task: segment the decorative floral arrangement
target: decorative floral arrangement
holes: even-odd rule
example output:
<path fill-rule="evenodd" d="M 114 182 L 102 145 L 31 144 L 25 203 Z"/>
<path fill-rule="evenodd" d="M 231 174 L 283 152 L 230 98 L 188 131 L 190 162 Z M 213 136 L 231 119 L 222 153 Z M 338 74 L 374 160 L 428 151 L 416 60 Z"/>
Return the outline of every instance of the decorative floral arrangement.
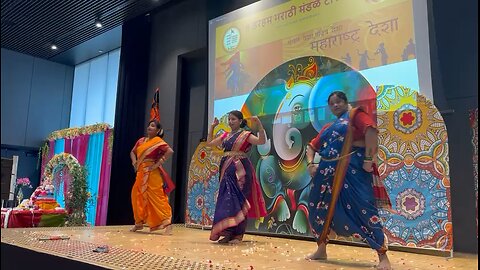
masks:
<path fill-rule="evenodd" d="M 18 178 L 17 181 L 17 185 L 24 186 L 30 186 L 31 189 L 31 184 L 29 178 L 25 177 L 26 178 Z"/>
<path fill-rule="evenodd" d="M 45 167 L 43 178 L 44 183 L 52 184 L 53 178 L 53 170 L 57 165 L 61 164 L 65 164 L 69 169 L 71 171 L 76 167 L 81 167 L 81 166 L 78 162 L 78 161 L 73 155 L 66 153 L 63 152 L 54 156 L 48 163 Z"/>
<path fill-rule="evenodd" d="M 52 185 L 54 176 L 53 172 L 55 167 L 63 165 L 67 167 L 72 178 L 72 180 L 69 184 L 67 195 L 65 197 L 65 207 L 69 214 L 68 215 L 66 223 L 67 226 L 82 226 L 86 225 L 86 207 L 89 197 L 87 185 L 87 170 L 79 164 L 78 160 L 72 155 L 67 153 L 61 153 L 54 156 L 47 164 L 45 168 L 43 182 L 43 186 Z"/>
<path fill-rule="evenodd" d="M 113 149 L 114 132 L 114 129 L 112 129 L 109 135 L 108 142 L 109 147 L 110 151 Z"/>
<path fill-rule="evenodd" d="M 32 194 L 28 202 L 28 204 L 29 208 L 33 208 L 34 210 L 43 209 L 53 209 L 59 206 L 58 202 L 50 200 L 47 199 L 47 202 L 41 201 L 43 202 L 37 203 L 42 198 L 48 197 L 50 194 L 53 198 L 54 190 L 54 186 L 52 185 L 46 184 L 36 188 L 36 189 Z"/>
<path fill-rule="evenodd" d="M 47 138 L 47 140 L 54 140 L 64 138 L 73 138 L 78 136 L 81 135 L 87 134 L 91 134 L 104 131 L 111 128 L 108 124 L 104 123 L 98 123 L 100 124 L 88 125 L 90 126 L 81 127 L 69 128 L 52 132 Z"/>
<path fill-rule="evenodd" d="M 71 139 L 81 135 L 97 133 L 111 129 L 110 135 L 108 139 L 108 144 L 110 149 L 114 148 L 113 147 L 113 130 L 108 124 L 104 123 L 99 123 L 101 124 L 96 124 L 88 126 L 82 127 L 69 128 L 52 132 L 47 138 L 43 146 L 40 147 L 39 152 L 39 157 L 37 167 L 37 169 L 40 165 L 40 159 L 47 159 L 49 154 L 49 140 L 55 140 L 63 138 L 67 138 Z"/>
<path fill-rule="evenodd" d="M 17 178 L 17 180 L 15 184 L 15 190 L 14 194 L 19 204 L 22 202 L 24 194 L 23 191 L 24 188 L 32 189 L 31 183 L 29 179 L 30 178 L 24 177 L 26 178 Z"/>
<path fill-rule="evenodd" d="M 48 157 L 49 151 L 49 147 L 48 140 L 44 145 L 40 147 L 38 163 L 37 164 L 37 168 L 38 168 L 42 159 L 47 159 Z"/>

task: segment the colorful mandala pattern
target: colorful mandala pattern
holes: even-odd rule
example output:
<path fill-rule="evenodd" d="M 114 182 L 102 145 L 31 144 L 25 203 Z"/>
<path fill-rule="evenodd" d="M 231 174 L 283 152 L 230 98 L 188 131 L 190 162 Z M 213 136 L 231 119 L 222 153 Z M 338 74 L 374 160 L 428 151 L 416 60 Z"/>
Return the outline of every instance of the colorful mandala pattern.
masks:
<path fill-rule="evenodd" d="M 394 111 L 404 104 L 409 104 L 416 105 L 416 94 L 415 96 L 416 91 L 412 89 L 401 87 L 403 86 L 386 85 L 382 85 L 377 87 L 377 111 Z"/>
<path fill-rule="evenodd" d="M 396 200 L 396 209 L 398 209 L 399 214 L 409 220 L 413 220 L 423 215 L 425 211 L 425 203 L 426 199 L 421 193 L 412 188 L 408 188 L 403 191 L 397 195 Z"/>
<path fill-rule="evenodd" d="M 470 125 L 472 129 L 472 141 L 473 151 L 473 160 L 472 160 L 474 172 L 474 182 L 476 201 L 476 216 L 477 236 L 478 239 L 478 107 L 477 109 L 471 110 L 470 113 Z"/>
<path fill-rule="evenodd" d="M 422 115 L 420 110 L 416 107 L 410 104 L 405 104 L 399 109 L 394 112 L 394 124 L 397 129 L 404 133 L 409 134 L 413 133 L 416 130 L 422 125 Z"/>
<path fill-rule="evenodd" d="M 187 199 L 187 203 L 189 211 L 189 217 L 192 223 L 201 224 L 203 220 L 203 210 L 205 206 L 205 198 L 204 185 L 203 181 L 199 181 L 194 184 L 190 191 L 189 195 Z"/>
<path fill-rule="evenodd" d="M 208 179 L 205 185 L 205 194 L 204 198 L 205 200 L 205 207 L 204 224 L 202 225 L 211 226 L 213 223 L 214 213 L 215 211 L 216 199 L 218 195 L 218 191 L 220 186 L 219 177 L 219 173 L 215 173 L 209 180 Z"/>
<path fill-rule="evenodd" d="M 381 212 L 387 235 L 390 244 L 413 247 L 438 249 L 446 251 L 451 250 L 453 245 L 452 232 L 452 221 L 450 203 L 450 183 L 448 161 L 448 140 L 446 128 L 440 113 L 432 103 L 423 96 L 407 88 L 400 86 L 383 86 L 378 89 L 378 101 L 377 122 L 379 130 L 379 170 L 391 199 L 398 214 L 393 214 L 385 211 Z M 385 100 L 396 103 L 390 107 Z"/>
<path fill-rule="evenodd" d="M 205 142 L 201 142 L 198 146 L 191 160 L 189 171 L 187 190 L 187 208 L 185 218 L 186 224 L 195 225 L 208 226 L 212 224 L 213 217 L 218 190 L 219 186 L 218 181 L 218 166 L 221 156 L 216 152 L 221 151 L 217 148 L 206 147 Z"/>

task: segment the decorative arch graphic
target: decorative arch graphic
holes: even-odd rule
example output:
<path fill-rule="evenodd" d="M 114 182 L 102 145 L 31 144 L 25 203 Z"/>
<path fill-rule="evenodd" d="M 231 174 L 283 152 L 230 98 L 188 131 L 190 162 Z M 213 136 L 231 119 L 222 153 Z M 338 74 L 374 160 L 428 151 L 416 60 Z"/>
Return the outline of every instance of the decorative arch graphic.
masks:
<path fill-rule="evenodd" d="M 79 226 L 86 225 L 86 207 L 89 197 L 86 178 L 87 174 L 85 168 L 80 165 L 78 161 L 73 155 L 66 153 L 61 153 L 56 155 L 46 164 L 44 172 L 42 185 L 54 185 L 56 191 L 61 190 L 60 186 L 63 180 L 55 181 L 56 170 L 66 168 L 71 178 L 67 184 L 67 188 L 59 197 L 65 199 L 65 207 L 69 214 L 66 223 L 69 226 Z"/>
<path fill-rule="evenodd" d="M 448 156 L 448 137 L 446 127 L 442 117 L 435 105 L 423 95 L 402 86 L 385 85 L 378 88 L 378 103 L 377 120 L 379 131 L 379 169 L 381 177 L 388 191 L 394 208 L 399 213 L 395 215 L 387 212 L 382 212 L 385 226 L 390 245 L 396 245 L 419 248 L 431 248 L 450 252 L 453 246 L 452 225 L 452 218 L 450 204 L 450 182 Z"/>
<path fill-rule="evenodd" d="M 189 168 L 187 191 L 187 207 L 185 215 L 185 221 L 186 225 L 208 227 L 212 225 L 219 185 L 218 173 L 219 171 L 219 165 L 222 151 L 220 149 L 216 148 L 207 147 L 205 142 L 201 142 L 197 147 L 191 160 Z"/>

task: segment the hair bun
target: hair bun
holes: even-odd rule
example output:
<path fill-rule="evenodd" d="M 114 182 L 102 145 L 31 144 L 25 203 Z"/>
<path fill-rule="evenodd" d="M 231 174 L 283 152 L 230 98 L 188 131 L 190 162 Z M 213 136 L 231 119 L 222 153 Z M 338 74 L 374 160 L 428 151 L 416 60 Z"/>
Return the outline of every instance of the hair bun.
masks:
<path fill-rule="evenodd" d="M 242 119 L 240 125 L 241 128 L 245 128 L 243 127 L 247 126 L 247 121 L 244 119 Z"/>

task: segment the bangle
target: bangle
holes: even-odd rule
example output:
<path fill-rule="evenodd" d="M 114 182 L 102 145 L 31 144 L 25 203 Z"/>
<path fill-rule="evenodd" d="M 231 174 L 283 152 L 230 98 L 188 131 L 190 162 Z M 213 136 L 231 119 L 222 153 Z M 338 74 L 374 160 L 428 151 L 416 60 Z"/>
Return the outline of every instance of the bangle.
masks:
<path fill-rule="evenodd" d="M 364 160 L 371 161 L 374 159 L 371 157 L 364 157 Z"/>
<path fill-rule="evenodd" d="M 371 160 L 364 160 L 364 163 L 373 163 L 373 161 Z"/>

